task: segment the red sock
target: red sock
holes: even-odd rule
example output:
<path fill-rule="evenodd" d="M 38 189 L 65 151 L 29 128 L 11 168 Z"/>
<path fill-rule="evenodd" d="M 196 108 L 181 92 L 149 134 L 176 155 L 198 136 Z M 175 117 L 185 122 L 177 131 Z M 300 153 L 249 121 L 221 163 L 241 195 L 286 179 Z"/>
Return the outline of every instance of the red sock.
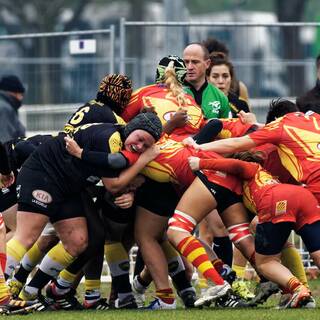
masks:
<path fill-rule="evenodd" d="M 221 259 L 217 258 L 216 260 L 215 258 L 212 262 L 213 265 L 216 271 L 217 271 L 220 275 L 223 270 L 223 261 Z"/>
<path fill-rule="evenodd" d="M 194 236 L 190 236 L 185 238 L 178 244 L 177 248 L 183 256 L 187 258 L 202 274 L 207 280 L 211 280 L 214 284 L 220 285 L 224 283 L 224 281 L 220 275 L 216 271 L 208 257 L 204 248 L 200 242 Z"/>
<path fill-rule="evenodd" d="M 156 292 L 156 297 L 160 299 L 164 302 L 168 304 L 173 304 L 175 299 L 173 291 L 171 288 L 166 288 L 168 289 L 164 289 L 158 290 Z"/>
<path fill-rule="evenodd" d="M 298 288 L 301 284 L 301 283 L 297 278 L 293 276 L 294 277 L 291 277 L 287 284 L 287 287 L 291 294 L 292 293 L 297 289 L 295 288 Z"/>
<path fill-rule="evenodd" d="M 3 273 L 5 270 L 7 258 L 7 255 L 4 253 L 0 253 L 0 263 Z"/>

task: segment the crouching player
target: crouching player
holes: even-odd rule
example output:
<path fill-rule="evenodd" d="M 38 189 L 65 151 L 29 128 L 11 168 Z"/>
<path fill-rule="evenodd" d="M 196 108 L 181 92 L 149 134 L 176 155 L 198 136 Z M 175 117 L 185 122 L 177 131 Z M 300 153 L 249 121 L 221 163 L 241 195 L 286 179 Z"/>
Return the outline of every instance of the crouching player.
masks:
<path fill-rule="evenodd" d="M 313 299 L 310 290 L 306 287 L 284 266 L 280 262 L 281 251 L 293 229 L 300 235 L 316 265 L 320 268 L 320 208 L 317 200 L 311 192 L 300 186 L 283 184 L 262 168 L 258 162 L 263 160 L 258 155 L 250 152 L 243 152 L 235 156 L 246 161 L 234 159 L 201 159 L 194 157 L 189 157 L 189 164 L 193 170 L 206 169 L 217 170 L 241 177 L 244 181 L 244 201 L 247 207 L 258 215 L 259 221 L 256 230 L 255 247 L 256 253 L 255 260 L 258 271 L 265 277 L 281 286 L 285 290 L 291 294 L 290 298 L 280 307 L 285 308 L 297 308 L 305 306 Z"/>

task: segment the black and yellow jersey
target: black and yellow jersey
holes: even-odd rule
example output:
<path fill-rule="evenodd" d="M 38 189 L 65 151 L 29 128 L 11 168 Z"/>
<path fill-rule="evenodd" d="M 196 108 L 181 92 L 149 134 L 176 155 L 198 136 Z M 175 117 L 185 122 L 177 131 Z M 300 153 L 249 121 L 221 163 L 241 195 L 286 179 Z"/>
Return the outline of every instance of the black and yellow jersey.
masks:
<path fill-rule="evenodd" d="M 237 95 L 230 92 L 228 95 L 229 104 L 233 119 L 234 118 L 236 118 L 238 113 L 241 111 L 247 112 L 251 112 L 250 111 L 247 101 L 246 101 Z"/>
<path fill-rule="evenodd" d="M 119 116 L 107 105 L 100 102 L 96 100 L 90 100 L 82 106 L 75 112 L 73 114 L 67 122 L 64 127 L 64 132 L 69 134 L 73 132 L 75 128 L 89 123 L 117 123 L 125 126 L 125 121 Z"/>
<path fill-rule="evenodd" d="M 52 138 L 44 144 L 40 145 L 24 163 L 23 167 L 38 171 L 43 171 L 49 178 L 51 183 L 53 183 L 63 198 L 69 194 L 77 193 L 87 186 L 98 182 L 101 177 L 115 177 L 119 175 L 119 170 L 93 166 L 69 154 L 65 146 L 64 138 L 67 134 L 61 133 L 57 136 Z M 120 125 L 104 123 L 93 123 L 84 125 L 79 127 L 74 130 L 73 135 L 76 142 L 84 149 L 94 151 L 109 153 L 114 153 L 119 152 L 122 148 L 121 129 Z"/>
<path fill-rule="evenodd" d="M 12 171 L 16 171 L 21 168 L 21 167 L 24 162 L 38 146 L 52 138 L 52 135 L 36 135 L 28 138 L 19 138 L 8 141 L 4 145 L 7 151 L 8 156 L 10 165 Z"/>

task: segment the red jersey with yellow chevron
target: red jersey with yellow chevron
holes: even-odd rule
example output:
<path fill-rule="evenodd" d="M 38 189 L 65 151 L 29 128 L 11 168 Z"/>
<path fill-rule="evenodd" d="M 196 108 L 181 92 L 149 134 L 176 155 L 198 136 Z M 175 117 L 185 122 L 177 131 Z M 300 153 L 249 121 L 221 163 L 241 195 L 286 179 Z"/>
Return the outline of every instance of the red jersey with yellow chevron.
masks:
<path fill-rule="evenodd" d="M 224 119 L 218 119 L 222 122 L 223 126 L 223 127 L 221 131 L 217 136 L 218 139 L 224 139 L 229 138 L 240 137 L 246 134 L 247 134 L 248 130 L 254 125 L 250 124 L 243 124 L 239 118 L 226 118 Z"/>
<path fill-rule="evenodd" d="M 132 95 L 130 101 L 121 116 L 126 121 L 130 120 L 140 112 L 143 107 L 153 107 L 161 121 L 163 125 L 171 118 L 173 114 L 179 110 L 180 106 L 177 100 L 167 88 L 164 84 L 153 84 L 136 90 Z M 188 94 L 185 94 L 187 104 L 182 107 L 187 110 L 188 120 L 185 126 L 176 129 L 171 133 L 178 136 L 182 134 L 181 140 L 185 137 L 198 133 L 200 129 L 205 123 L 201 109 L 196 103 L 192 96 Z"/>
<path fill-rule="evenodd" d="M 320 192 L 320 115 L 315 113 L 308 115 L 299 112 L 288 114 L 268 124 L 262 129 L 252 133 L 248 136 L 258 145 L 270 142 L 278 147 L 278 151 L 282 164 L 291 174 L 296 180 L 306 185 L 309 190 L 313 192 Z"/>
<path fill-rule="evenodd" d="M 194 180 L 195 176 L 188 164 L 188 157 L 193 156 L 208 158 L 215 158 L 219 159 L 223 157 L 214 152 L 195 150 L 194 148 L 185 146 L 181 143 L 171 139 L 166 134 L 157 143 L 161 149 L 160 154 L 151 162 L 145 167 L 142 173 L 152 179 L 159 182 L 170 182 L 178 185 L 183 189 L 189 186 Z M 238 194 L 241 194 L 242 190 L 241 182 L 235 177 L 222 172 L 209 170 L 203 170 L 203 172 L 210 181 L 222 186 Z"/>

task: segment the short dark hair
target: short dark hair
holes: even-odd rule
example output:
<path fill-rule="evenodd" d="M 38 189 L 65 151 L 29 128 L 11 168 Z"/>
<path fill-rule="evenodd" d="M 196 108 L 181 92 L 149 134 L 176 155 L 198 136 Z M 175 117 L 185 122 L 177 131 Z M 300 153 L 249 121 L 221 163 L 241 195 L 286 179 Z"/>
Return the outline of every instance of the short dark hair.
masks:
<path fill-rule="evenodd" d="M 296 104 L 288 100 L 281 98 L 277 98 L 279 99 L 274 99 L 270 102 L 269 109 L 266 119 L 266 124 L 271 122 L 275 120 L 280 117 L 292 112 L 296 112 L 300 110 L 299 109 Z"/>
<path fill-rule="evenodd" d="M 227 56 L 229 56 L 229 50 L 226 45 L 222 42 L 213 37 L 209 37 L 208 39 L 202 42 L 202 44 L 206 47 L 210 54 L 213 52 L 221 52 L 225 54 Z"/>

